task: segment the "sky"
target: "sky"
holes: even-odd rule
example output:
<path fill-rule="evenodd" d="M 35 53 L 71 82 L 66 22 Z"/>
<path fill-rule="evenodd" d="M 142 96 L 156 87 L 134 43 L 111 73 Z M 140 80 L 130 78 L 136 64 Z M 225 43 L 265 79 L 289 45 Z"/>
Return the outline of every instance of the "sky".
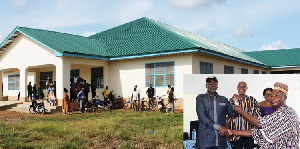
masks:
<path fill-rule="evenodd" d="M 164 23 L 226 44 L 244 51 L 273 50 L 279 49 L 300 48 L 300 0 L 0 0 L 0 43 L 18 26 L 55 31 L 84 36 L 88 36 L 123 24 L 144 17 Z"/>

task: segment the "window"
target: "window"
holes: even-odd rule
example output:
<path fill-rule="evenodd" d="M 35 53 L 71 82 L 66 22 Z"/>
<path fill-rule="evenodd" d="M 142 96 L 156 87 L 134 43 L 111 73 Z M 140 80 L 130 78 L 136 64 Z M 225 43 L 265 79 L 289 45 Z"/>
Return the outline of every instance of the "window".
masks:
<path fill-rule="evenodd" d="M 266 74 L 266 72 L 264 71 L 262 71 L 262 74 Z"/>
<path fill-rule="evenodd" d="M 96 88 L 104 88 L 104 84 L 103 73 L 103 67 L 98 67 L 94 68 L 91 68 L 91 84 L 97 85 L 96 86 Z"/>
<path fill-rule="evenodd" d="M 74 69 L 76 70 L 71 70 L 70 73 L 70 79 L 72 79 L 73 77 L 75 83 L 76 81 L 77 83 L 77 79 L 81 76 L 79 75 L 80 73 L 79 69 Z"/>
<path fill-rule="evenodd" d="M 200 74 L 213 74 L 213 63 L 205 62 L 200 61 Z"/>
<path fill-rule="evenodd" d="M 168 85 L 174 86 L 174 68 L 175 62 L 160 62 L 158 63 L 146 63 L 145 66 L 146 75 L 145 76 L 146 83 L 146 87 L 149 87 L 151 83 L 154 87 L 164 87 Z"/>
<path fill-rule="evenodd" d="M 241 68 L 241 74 L 248 74 L 248 69 L 244 68 Z"/>
<path fill-rule="evenodd" d="M 40 81 L 42 84 L 42 88 L 45 89 L 46 87 L 46 82 L 48 81 L 48 77 L 49 78 L 53 79 L 53 72 L 51 71 L 47 72 L 40 72 Z"/>
<path fill-rule="evenodd" d="M 228 66 L 224 65 L 224 74 L 234 74 L 234 67 L 232 66 Z"/>
<path fill-rule="evenodd" d="M 254 74 L 259 74 L 259 71 L 258 70 L 254 70 Z"/>
<path fill-rule="evenodd" d="M 8 90 L 19 90 L 20 82 L 20 74 L 16 74 L 12 75 L 8 75 Z"/>

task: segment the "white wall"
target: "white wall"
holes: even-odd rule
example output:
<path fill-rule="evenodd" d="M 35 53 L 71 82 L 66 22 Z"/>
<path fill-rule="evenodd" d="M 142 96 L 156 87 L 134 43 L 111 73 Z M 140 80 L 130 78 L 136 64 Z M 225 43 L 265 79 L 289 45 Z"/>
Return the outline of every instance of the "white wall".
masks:
<path fill-rule="evenodd" d="M 184 132 L 189 132 L 189 125 L 190 121 L 197 120 L 198 118 L 196 112 L 196 96 L 199 94 L 204 94 L 207 90 L 205 86 L 205 80 L 207 77 L 212 75 L 217 77 L 218 81 L 218 88 L 217 92 L 222 95 L 228 98 L 232 97 L 233 94 L 237 93 L 237 86 L 238 82 L 243 81 L 247 83 L 248 89 L 246 93 L 256 98 L 257 101 L 259 102 L 264 100 L 262 93 L 265 88 L 269 87 L 273 88 L 275 82 L 282 82 L 287 84 L 289 88 L 287 101 L 286 102 L 287 105 L 293 107 L 297 112 L 299 117 L 300 111 L 300 76 L 296 74 L 280 74 L 282 75 L 274 74 L 257 74 L 253 75 L 239 74 L 230 75 L 220 74 L 206 74 L 201 75 L 195 74 L 192 75 L 187 73 L 184 77 Z"/>
<path fill-rule="evenodd" d="M 138 87 L 141 91 L 141 97 L 147 98 L 146 92 L 147 88 L 145 85 L 145 63 L 165 62 L 170 61 L 175 61 L 175 93 L 177 98 L 183 98 L 183 74 L 192 74 L 192 60 L 191 55 L 180 55 L 178 56 L 167 56 L 155 57 L 135 59 L 112 61 L 109 64 L 109 73 L 110 77 L 109 82 L 109 89 L 113 89 L 115 94 L 122 96 L 125 98 L 130 98 L 132 91 L 134 85 L 138 85 Z M 166 95 L 167 90 L 167 86 L 163 87 L 156 87 L 156 96 Z"/>

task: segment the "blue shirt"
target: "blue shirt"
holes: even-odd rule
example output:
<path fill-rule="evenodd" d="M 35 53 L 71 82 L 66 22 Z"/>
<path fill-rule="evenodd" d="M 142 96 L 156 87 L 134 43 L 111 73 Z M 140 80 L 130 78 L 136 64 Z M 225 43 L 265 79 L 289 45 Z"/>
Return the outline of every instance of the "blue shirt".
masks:
<path fill-rule="evenodd" d="M 196 143 L 196 147 L 199 148 L 217 146 L 222 147 L 226 147 L 227 143 L 226 142 L 226 137 L 224 136 L 219 135 L 218 129 L 219 131 L 220 126 L 225 126 L 226 128 L 226 115 L 228 114 L 232 117 L 237 117 L 238 115 L 234 110 L 234 105 L 230 104 L 230 103 L 226 97 L 218 95 L 218 93 L 214 98 L 208 93 L 204 94 L 201 94 L 196 97 L 196 109 L 199 121 L 199 126 Z"/>
<path fill-rule="evenodd" d="M 78 93 L 78 96 L 77 94 L 78 99 L 85 99 L 85 94 L 82 90 Z"/>

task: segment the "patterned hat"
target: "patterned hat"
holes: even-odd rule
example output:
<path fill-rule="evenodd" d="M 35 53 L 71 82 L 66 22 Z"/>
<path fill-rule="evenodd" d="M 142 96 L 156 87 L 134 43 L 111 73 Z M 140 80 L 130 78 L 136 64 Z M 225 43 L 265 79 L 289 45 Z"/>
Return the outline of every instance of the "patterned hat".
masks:
<path fill-rule="evenodd" d="M 210 82 L 208 81 L 211 80 L 211 79 L 216 81 L 217 82 L 218 82 L 217 78 L 214 76 L 208 76 L 210 77 L 206 78 L 206 82 Z"/>
<path fill-rule="evenodd" d="M 279 90 L 286 94 L 287 96 L 288 94 L 288 86 L 285 84 L 281 82 L 276 82 L 274 85 L 274 90 Z"/>

